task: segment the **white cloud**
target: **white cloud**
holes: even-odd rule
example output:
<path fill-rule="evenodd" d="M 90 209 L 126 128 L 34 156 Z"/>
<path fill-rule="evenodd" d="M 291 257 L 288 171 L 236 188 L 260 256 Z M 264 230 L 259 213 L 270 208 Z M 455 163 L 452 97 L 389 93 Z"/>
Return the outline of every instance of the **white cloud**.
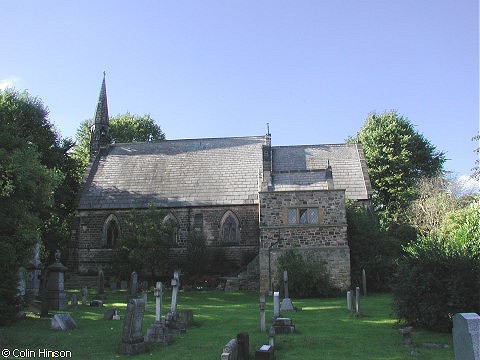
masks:
<path fill-rule="evenodd" d="M 12 77 L 5 79 L 1 79 L 0 82 L 0 90 L 3 90 L 7 88 L 8 87 L 13 87 L 14 83 L 18 82 L 19 80 L 19 78 L 17 77 Z"/>

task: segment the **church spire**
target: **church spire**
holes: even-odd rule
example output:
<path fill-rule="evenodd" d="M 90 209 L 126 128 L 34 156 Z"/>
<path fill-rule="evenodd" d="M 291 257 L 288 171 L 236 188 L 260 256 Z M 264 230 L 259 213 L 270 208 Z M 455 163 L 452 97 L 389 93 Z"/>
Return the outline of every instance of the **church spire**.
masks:
<path fill-rule="evenodd" d="M 93 123 L 91 127 L 91 132 L 90 155 L 92 161 L 96 155 L 100 150 L 101 148 L 105 148 L 111 142 L 111 138 L 109 132 L 110 129 L 109 124 L 108 107 L 107 98 L 105 77 L 106 73 L 103 71 L 103 79 L 99 96 Z"/>

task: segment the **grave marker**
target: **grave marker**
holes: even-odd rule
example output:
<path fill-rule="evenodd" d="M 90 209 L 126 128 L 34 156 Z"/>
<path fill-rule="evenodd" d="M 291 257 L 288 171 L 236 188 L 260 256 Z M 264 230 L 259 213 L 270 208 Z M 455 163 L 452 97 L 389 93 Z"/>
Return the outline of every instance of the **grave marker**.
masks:
<path fill-rule="evenodd" d="M 288 279 L 288 272 L 284 270 L 283 278 L 284 276 L 284 289 L 285 297 L 282 301 L 280 309 L 280 311 L 295 311 L 295 309 L 290 298 L 289 299 Z"/>
<path fill-rule="evenodd" d="M 60 331 L 74 330 L 78 329 L 78 327 L 76 323 L 73 319 L 70 314 L 65 314 L 61 313 L 63 314 L 55 314 L 52 319 L 51 322 L 51 329 L 54 330 L 62 330 Z"/>
<path fill-rule="evenodd" d="M 457 360 L 480 360 L 480 316 L 475 313 L 458 313 L 453 316 L 453 329 L 452 333 L 453 337 L 455 358 Z"/>
<path fill-rule="evenodd" d="M 137 293 L 138 289 L 138 276 L 136 272 L 134 270 L 131 274 L 130 283 L 130 296 L 135 297 Z"/>
<path fill-rule="evenodd" d="M 145 307 L 143 299 L 130 299 L 127 305 L 123 326 L 123 330 L 121 342 L 119 348 L 119 353 L 125 355 L 134 355 L 142 353 L 147 350 L 142 331 L 143 318 Z"/>
<path fill-rule="evenodd" d="M 260 295 L 259 307 L 260 309 L 260 328 L 261 332 L 265 332 L 266 330 L 266 329 L 265 308 L 266 310 L 265 294 L 263 293 L 261 294 Z"/>
<path fill-rule="evenodd" d="M 162 308 L 163 286 L 162 282 L 157 282 L 154 290 L 154 294 L 156 301 L 156 305 L 155 322 L 147 329 L 147 333 L 145 337 L 145 341 L 158 343 L 169 344 L 172 342 L 172 336 L 168 333 L 164 322 L 161 321 Z"/>

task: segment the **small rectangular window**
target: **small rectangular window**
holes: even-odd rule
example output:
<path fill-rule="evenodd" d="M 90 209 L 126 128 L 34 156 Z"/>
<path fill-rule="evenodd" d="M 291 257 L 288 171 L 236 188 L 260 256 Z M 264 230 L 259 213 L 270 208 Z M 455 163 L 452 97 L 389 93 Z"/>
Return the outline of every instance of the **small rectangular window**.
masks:
<path fill-rule="evenodd" d="M 202 213 L 198 213 L 194 215 L 194 222 L 193 227 L 195 231 L 203 231 L 203 215 Z"/>
<path fill-rule="evenodd" d="M 320 224 L 320 219 L 319 208 L 310 208 L 288 208 L 287 219 L 289 225 L 317 224 Z"/>

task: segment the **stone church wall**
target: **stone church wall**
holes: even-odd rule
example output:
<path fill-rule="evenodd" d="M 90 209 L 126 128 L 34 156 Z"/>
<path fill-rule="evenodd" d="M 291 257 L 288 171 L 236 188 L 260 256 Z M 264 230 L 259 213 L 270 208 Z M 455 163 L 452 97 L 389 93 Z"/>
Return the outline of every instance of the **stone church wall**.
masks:
<path fill-rule="evenodd" d="M 335 285 L 342 289 L 350 287 L 350 259 L 347 238 L 347 228 L 345 204 L 345 190 L 317 190 L 315 191 L 294 191 L 260 192 L 260 292 L 271 290 L 269 284 L 274 283 L 277 274 L 276 259 L 289 249 L 294 248 L 305 256 L 313 256 L 319 260 L 325 262 L 330 274 L 331 279 Z M 293 223 L 289 218 L 289 209 L 301 211 L 305 209 L 316 209 L 317 217 L 317 223 Z"/>
<path fill-rule="evenodd" d="M 251 258 L 258 253 L 258 241 L 259 237 L 258 220 L 258 205 L 240 205 L 238 206 L 213 206 L 176 208 L 162 209 L 170 220 L 174 221 L 178 226 L 176 241 L 170 252 L 170 256 L 177 259 L 185 256 L 185 250 L 189 233 L 195 231 L 203 232 L 206 238 L 208 247 L 221 248 L 228 260 L 240 266 L 245 259 Z M 82 274 L 97 272 L 100 266 L 104 268 L 112 262 L 117 254 L 117 250 L 106 248 L 103 231 L 105 223 L 113 214 L 116 218 L 121 232 L 128 210 L 83 210 L 78 212 L 72 224 L 72 228 L 70 244 L 68 266 L 70 270 Z M 227 213 L 234 216 L 238 222 L 239 228 L 237 242 L 225 243 L 222 238 L 221 229 L 221 224 Z M 163 221 L 163 216 L 158 220 Z"/>

